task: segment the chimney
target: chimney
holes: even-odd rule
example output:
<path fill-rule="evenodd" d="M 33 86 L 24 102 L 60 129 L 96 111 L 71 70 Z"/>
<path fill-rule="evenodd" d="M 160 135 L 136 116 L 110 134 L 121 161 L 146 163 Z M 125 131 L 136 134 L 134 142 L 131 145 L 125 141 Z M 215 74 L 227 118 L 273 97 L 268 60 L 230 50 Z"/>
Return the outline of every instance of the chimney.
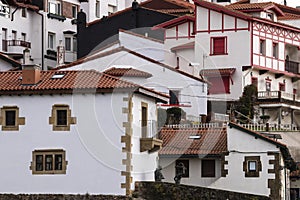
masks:
<path fill-rule="evenodd" d="M 23 63 L 24 65 L 28 65 L 30 62 L 30 50 L 27 48 L 23 50 Z"/>
<path fill-rule="evenodd" d="M 41 79 L 41 70 L 39 66 L 35 65 L 23 65 L 22 74 L 22 84 L 25 85 L 34 85 L 38 83 Z"/>
<path fill-rule="evenodd" d="M 132 2 L 132 10 L 138 10 L 139 6 L 139 3 L 135 0 Z"/>

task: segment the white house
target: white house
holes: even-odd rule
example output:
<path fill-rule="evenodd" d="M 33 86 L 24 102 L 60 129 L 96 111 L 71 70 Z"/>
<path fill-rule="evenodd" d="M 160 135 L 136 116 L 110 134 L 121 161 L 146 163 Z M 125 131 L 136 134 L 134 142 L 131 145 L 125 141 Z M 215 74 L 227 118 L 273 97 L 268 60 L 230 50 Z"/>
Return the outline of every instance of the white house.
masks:
<path fill-rule="evenodd" d="M 268 196 L 272 199 L 289 199 L 289 190 L 290 186 L 289 179 L 289 170 L 296 166 L 291 157 L 288 149 L 285 145 L 256 132 L 245 129 L 236 124 L 229 123 L 227 127 L 198 128 L 177 128 L 175 129 L 171 127 L 162 129 L 160 133 L 160 137 L 163 141 L 163 147 L 159 153 L 159 162 L 166 182 L 174 182 L 174 177 L 179 171 L 178 166 L 184 164 L 184 171 L 180 184 L 195 185 L 226 190 Z"/>
<path fill-rule="evenodd" d="M 60 69 L 73 70 L 88 69 L 92 69 L 103 72 L 112 68 L 118 72 L 113 71 L 109 72 L 112 75 L 121 77 L 121 79 L 127 80 L 144 86 L 145 87 L 170 95 L 170 101 L 166 104 L 161 104 L 164 108 L 175 107 L 180 107 L 194 120 L 200 121 L 200 115 L 207 115 L 207 83 L 200 78 L 191 75 L 187 73 L 164 64 L 145 56 L 146 52 L 156 52 L 145 44 L 145 48 L 137 49 L 137 51 L 141 51 L 141 54 L 123 47 L 119 47 L 83 58 L 64 66 L 60 67 Z M 130 76 L 129 71 L 134 70 L 138 70 L 149 74 L 149 76 Z M 158 58 L 155 54 L 151 54 L 153 57 Z M 140 39 L 138 36 L 136 40 Z"/>
<path fill-rule="evenodd" d="M 166 57 L 165 63 L 179 63 L 179 67 L 187 72 L 195 75 L 200 74 L 208 80 L 211 84 L 208 97 L 211 99 L 211 104 L 218 108 L 223 102 L 224 112 L 228 112 L 229 108 L 234 108 L 233 102 L 239 99 L 245 86 L 252 84 L 256 86 L 258 91 L 258 99 L 260 111 L 257 117 L 259 122 L 259 117 L 263 115 L 274 116 L 269 119 L 269 123 L 274 123 L 278 125 L 284 124 L 289 125 L 291 129 L 299 125 L 298 91 L 299 69 L 299 57 L 298 52 L 300 28 L 278 22 L 281 19 L 296 12 L 295 16 L 299 16 L 299 10 L 271 2 L 267 3 L 250 3 L 253 1 L 243 1 L 225 6 L 220 5 L 204 1 L 195 1 L 196 10 L 194 16 L 190 17 L 184 16 L 156 26 L 155 28 L 165 28 L 165 48 L 169 53 Z"/>
<path fill-rule="evenodd" d="M 148 89 L 93 70 L 81 71 L 40 71 L 36 66 L 24 66 L 22 71 L 0 72 L 0 86 L 1 128 L 0 141 L 2 150 L 0 154 L 2 161 L 0 173 L 1 178 L 0 185 L 0 193 L 33 193 L 116 194 L 121 195 L 130 194 L 134 187 L 135 181 L 154 181 L 154 171 L 157 166 L 157 151 L 161 146 L 162 141 L 156 139 L 156 132 L 150 130 L 143 124 L 150 120 L 156 120 L 156 103 L 168 101 L 168 96 L 159 93 Z"/>

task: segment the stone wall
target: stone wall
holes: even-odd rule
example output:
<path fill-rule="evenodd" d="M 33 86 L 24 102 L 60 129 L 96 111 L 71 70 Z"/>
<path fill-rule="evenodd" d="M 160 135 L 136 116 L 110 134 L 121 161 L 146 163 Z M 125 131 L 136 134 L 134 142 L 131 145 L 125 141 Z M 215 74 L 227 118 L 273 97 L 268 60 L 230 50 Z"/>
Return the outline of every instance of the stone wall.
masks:
<path fill-rule="evenodd" d="M 212 189 L 201 187 L 182 185 L 176 185 L 172 183 L 158 182 L 135 182 L 135 190 L 133 194 L 134 198 L 144 199 L 167 200 L 171 200 L 173 199 L 180 200 L 222 200 L 270 200 L 270 198 L 265 196 L 260 196 L 248 194 L 232 192 L 228 191 Z"/>
<path fill-rule="evenodd" d="M 24 194 L 20 194 L 16 195 L 12 194 L 0 194 L 0 200 L 132 200 L 132 198 L 130 197 L 121 196 L 105 195 L 87 195 L 89 194 L 83 195 L 74 195 L 54 194 L 30 194 L 32 195 Z"/>

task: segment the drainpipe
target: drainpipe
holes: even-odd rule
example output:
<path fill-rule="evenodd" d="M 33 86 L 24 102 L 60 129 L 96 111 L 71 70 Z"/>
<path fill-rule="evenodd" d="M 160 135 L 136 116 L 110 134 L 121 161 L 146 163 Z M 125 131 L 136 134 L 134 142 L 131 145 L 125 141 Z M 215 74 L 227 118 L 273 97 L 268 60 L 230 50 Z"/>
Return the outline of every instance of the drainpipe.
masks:
<path fill-rule="evenodd" d="M 42 50 L 41 48 L 41 57 L 42 55 L 41 62 L 41 69 L 44 70 L 45 70 L 44 67 L 44 15 L 38 11 L 36 13 L 41 16 L 41 20 L 42 18 L 41 23 L 42 21 L 41 27 L 41 31 L 42 29 L 41 34 L 41 39 L 42 37 L 41 41 L 42 45 L 41 43 Z"/>
<path fill-rule="evenodd" d="M 14 15 L 16 11 L 21 7 L 17 6 L 16 8 L 12 13 L 11 17 L 11 21 L 14 21 Z"/>

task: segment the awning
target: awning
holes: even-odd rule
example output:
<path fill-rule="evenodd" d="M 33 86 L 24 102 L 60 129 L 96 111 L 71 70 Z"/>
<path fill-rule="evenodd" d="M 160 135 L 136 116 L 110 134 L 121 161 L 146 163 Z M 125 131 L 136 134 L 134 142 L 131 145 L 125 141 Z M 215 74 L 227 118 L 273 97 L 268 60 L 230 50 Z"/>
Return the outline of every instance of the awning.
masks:
<path fill-rule="evenodd" d="M 230 76 L 234 73 L 236 69 L 234 68 L 222 68 L 220 69 L 205 69 L 200 71 L 200 73 L 202 76 L 209 77 L 226 76 Z"/>

